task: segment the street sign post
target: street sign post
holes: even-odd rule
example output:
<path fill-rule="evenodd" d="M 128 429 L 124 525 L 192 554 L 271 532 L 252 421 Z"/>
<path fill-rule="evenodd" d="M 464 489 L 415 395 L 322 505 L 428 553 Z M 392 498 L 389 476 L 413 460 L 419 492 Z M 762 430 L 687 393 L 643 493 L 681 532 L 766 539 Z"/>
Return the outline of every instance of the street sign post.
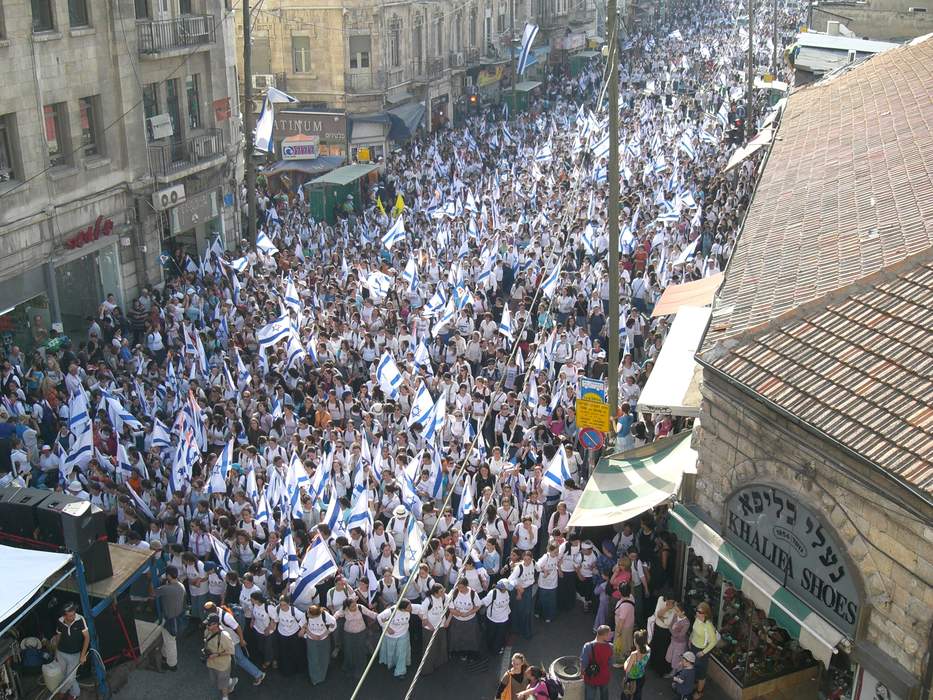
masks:
<path fill-rule="evenodd" d="M 607 385 L 605 380 L 601 379 L 593 379 L 581 376 L 578 380 L 578 398 L 606 403 L 607 401 Z"/>
<path fill-rule="evenodd" d="M 581 428 L 591 428 L 604 433 L 608 433 L 610 428 L 610 413 L 608 404 L 603 402 L 594 400 L 581 398 L 576 401 L 575 409 L 577 426 Z"/>
<path fill-rule="evenodd" d="M 605 443 L 604 434 L 592 428 L 583 428 L 578 435 L 578 439 L 581 445 L 586 448 L 592 450 L 597 450 L 602 448 Z"/>

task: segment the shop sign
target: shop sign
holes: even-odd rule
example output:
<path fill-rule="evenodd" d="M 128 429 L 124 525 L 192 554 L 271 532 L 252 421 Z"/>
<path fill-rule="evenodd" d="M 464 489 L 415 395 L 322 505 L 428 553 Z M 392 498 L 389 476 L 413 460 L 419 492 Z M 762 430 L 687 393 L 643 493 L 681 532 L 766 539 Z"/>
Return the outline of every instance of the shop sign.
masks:
<path fill-rule="evenodd" d="M 231 114 L 230 97 L 223 97 L 212 102 L 212 106 L 215 114 L 215 122 L 219 123 L 226 121 L 230 118 Z"/>
<path fill-rule="evenodd" d="M 317 136 L 299 134 L 283 139 L 281 145 L 282 160 L 302 160 L 313 159 L 317 157 L 319 148 L 319 137 Z"/>
<path fill-rule="evenodd" d="M 476 85 L 479 87 L 484 87 L 500 81 L 504 76 L 505 71 L 503 65 L 497 65 L 495 66 L 481 69 L 477 74 Z"/>
<path fill-rule="evenodd" d="M 111 218 L 104 219 L 102 215 L 97 217 L 96 221 L 87 227 L 71 235 L 64 240 L 64 248 L 71 250 L 76 249 L 97 240 L 102 236 L 109 236 L 113 231 L 114 224 Z"/>
<path fill-rule="evenodd" d="M 209 221 L 218 215 L 216 200 L 218 191 L 212 190 L 188 198 L 185 202 L 175 207 L 171 211 L 173 235 L 193 228 L 197 225 Z"/>
<path fill-rule="evenodd" d="M 554 38 L 552 41 L 553 48 L 561 50 L 572 50 L 584 47 L 586 43 L 586 35 L 583 33 L 573 33 L 560 37 Z"/>
<path fill-rule="evenodd" d="M 432 111 L 436 111 L 443 108 L 449 102 L 449 96 L 446 92 L 445 94 L 435 97 L 431 99 L 431 107 Z"/>
<path fill-rule="evenodd" d="M 609 419 L 610 413 L 608 404 L 598 401 L 587 399 L 578 399 L 575 404 L 575 409 L 576 423 L 579 428 L 591 428 L 604 433 L 609 433 Z"/>
<path fill-rule="evenodd" d="M 283 139 L 299 135 L 316 135 L 321 142 L 335 141 L 345 144 L 347 137 L 347 126 L 346 115 L 342 113 L 308 112 L 297 111 L 282 111 L 275 114 L 274 129 L 277 136 Z"/>
<path fill-rule="evenodd" d="M 844 549 L 831 529 L 823 525 L 821 519 L 796 497 L 771 486 L 754 484 L 742 488 L 730 497 L 727 504 L 727 523 L 724 538 L 734 544 L 782 584 L 798 596 L 815 611 L 841 631 L 854 636 L 859 610 L 859 596 L 843 557 Z"/>
<path fill-rule="evenodd" d="M 607 381 L 600 379 L 595 379 L 584 377 L 580 377 L 578 381 L 578 398 L 592 400 L 607 403 Z"/>

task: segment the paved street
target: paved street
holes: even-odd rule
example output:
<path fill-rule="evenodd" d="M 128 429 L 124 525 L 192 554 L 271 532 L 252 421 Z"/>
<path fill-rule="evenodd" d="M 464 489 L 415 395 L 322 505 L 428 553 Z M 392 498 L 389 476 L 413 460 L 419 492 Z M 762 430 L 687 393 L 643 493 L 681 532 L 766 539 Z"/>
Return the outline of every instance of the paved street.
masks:
<path fill-rule="evenodd" d="M 135 700 L 165 700 L 184 691 L 184 698 L 216 698 L 209 687 L 207 673 L 197 659 L 198 641 L 194 635 L 184 639 L 179 649 L 179 671 L 175 673 L 139 670 L 132 674 L 129 685 L 119 692 L 119 697 Z M 420 679 L 413 697 L 417 700 L 443 698 L 451 700 L 491 700 L 494 695 L 504 656 L 489 659 L 478 668 L 453 660 L 442 670 Z M 531 663 L 549 665 L 553 659 L 566 654 L 576 654 L 584 642 L 591 638 L 592 616 L 579 610 L 538 631 L 530 642 L 517 641 L 513 648 L 524 653 Z M 291 698 L 316 697 L 349 698 L 357 681 L 332 668 L 328 681 L 312 690 L 306 677 L 286 679 L 272 671 L 261 688 L 253 688 L 247 676 L 241 673 L 241 681 L 232 698 L 255 698 L 259 700 L 281 700 Z M 374 665 L 361 697 L 366 699 L 393 700 L 403 698 L 417 663 L 413 664 L 405 681 L 395 680 L 383 665 Z M 644 695 L 646 699 L 657 700 L 673 698 L 668 681 L 650 674 Z M 705 700 L 725 700 L 712 686 L 705 695 Z M 612 687 L 611 698 L 619 698 L 621 685 L 617 676 Z"/>

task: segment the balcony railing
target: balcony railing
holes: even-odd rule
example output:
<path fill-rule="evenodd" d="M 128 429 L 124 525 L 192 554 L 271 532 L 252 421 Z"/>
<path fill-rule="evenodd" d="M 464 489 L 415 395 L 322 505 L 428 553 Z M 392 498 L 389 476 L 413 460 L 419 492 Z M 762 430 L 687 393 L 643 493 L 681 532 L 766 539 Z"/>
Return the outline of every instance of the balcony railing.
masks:
<path fill-rule="evenodd" d="M 163 142 L 149 143 L 149 157 L 152 170 L 155 175 L 164 177 L 172 175 L 224 155 L 224 143 L 223 134 L 220 129 L 209 129 L 205 133 L 185 139 L 180 139 Z"/>
<path fill-rule="evenodd" d="M 387 83 L 386 85 L 387 89 L 400 86 L 410 82 L 411 78 L 411 74 L 407 67 L 399 67 L 397 68 L 393 68 L 387 71 Z"/>
<path fill-rule="evenodd" d="M 480 63 L 480 52 L 479 48 L 469 48 L 465 50 L 466 65 L 471 66 Z"/>
<path fill-rule="evenodd" d="M 379 92 L 383 91 L 385 87 L 383 71 L 376 70 L 371 71 L 351 73 L 349 72 L 345 73 L 345 79 L 344 84 L 346 93 L 364 93 Z"/>
<path fill-rule="evenodd" d="M 210 15 L 193 15 L 164 20 L 146 20 L 137 22 L 138 42 L 140 54 L 152 54 L 195 46 L 215 43 L 215 30 L 214 17 Z"/>

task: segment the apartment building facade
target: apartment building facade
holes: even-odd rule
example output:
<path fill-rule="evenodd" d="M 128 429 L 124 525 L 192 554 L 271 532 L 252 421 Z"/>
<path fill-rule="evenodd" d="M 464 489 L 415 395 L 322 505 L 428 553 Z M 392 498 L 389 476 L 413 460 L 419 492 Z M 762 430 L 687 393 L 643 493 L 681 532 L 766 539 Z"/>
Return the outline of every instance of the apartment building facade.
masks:
<path fill-rule="evenodd" d="M 227 241 L 236 240 L 235 178 L 242 161 L 231 9 L 218 0 L 1 0 L 0 14 L 0 64 L 6 66 L 0 84 L 0 344 L 33 348 L 52 326 L 80 340 L 102 300 L 111 293 L 125 312 L 140 288 L 164 282 L 165 262 L 179 245 L 192 257 L 203 252 L 217 234 Z"/>
<path fill-rule="evenodd" d="M 538 24 L 541 30 L 535 46 L 541 50 L 571 34 L 578 36 L 581 45 L 596 32 L 597 0 L 510 0 L 477 0 L 402 1 L 378 4 L 361 0 L 318 0 L 312 6 L 297 0 L 265 0 L 251 22 L 254 110 L 258 112 L 265 87 L 272 85 L 300 99 L 303 110 L 339 113 L 347 119 L 347 159 L 352 159 L 363 146 L 378 157 L 391 138 L 403 138 L 419 128 L 432 130 L 455 120 L 471 94 L 495 92 L 501 84 L 508 84 L 512 12 L 517 40 L 527 20 Z M 238 64 L 242 70 L 242 17 L 238 16 Z"/>

